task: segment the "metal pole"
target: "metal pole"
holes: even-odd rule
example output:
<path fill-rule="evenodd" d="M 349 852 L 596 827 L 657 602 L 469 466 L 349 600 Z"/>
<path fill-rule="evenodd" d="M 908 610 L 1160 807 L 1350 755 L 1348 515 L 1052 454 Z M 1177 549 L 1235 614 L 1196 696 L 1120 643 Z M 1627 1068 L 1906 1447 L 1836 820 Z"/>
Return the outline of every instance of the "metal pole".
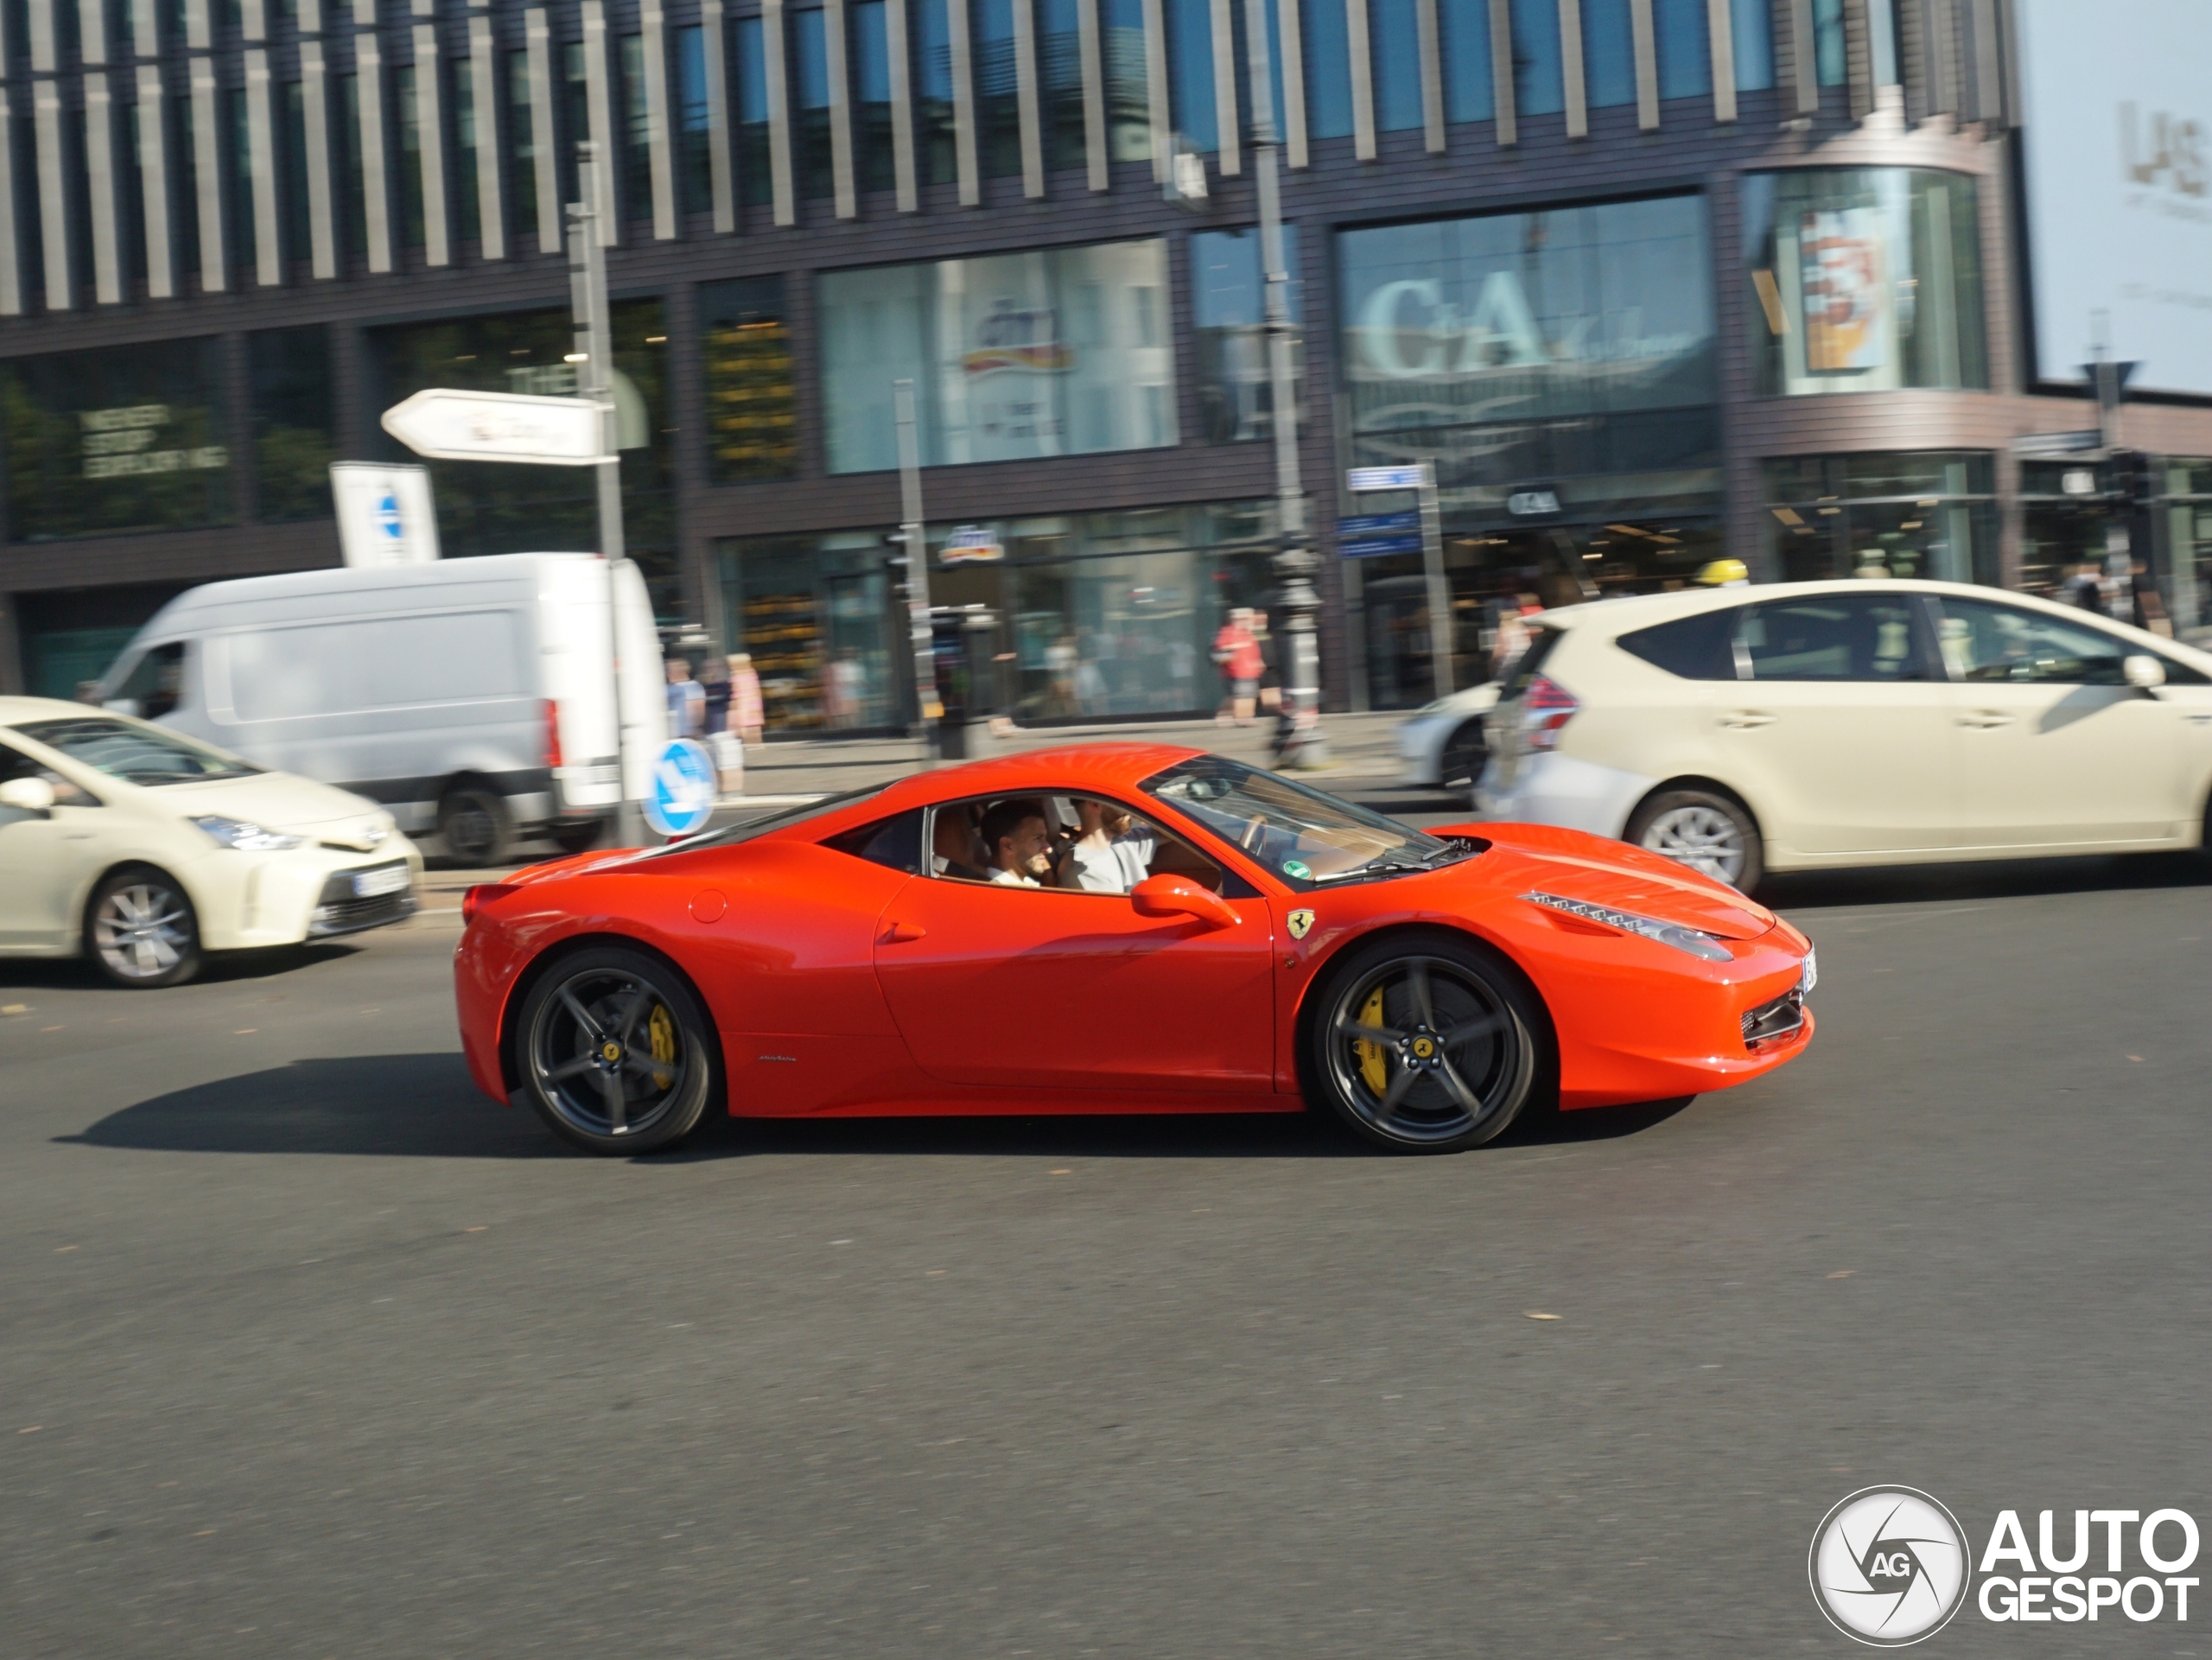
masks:
<path fill-rule="evenodd" d="M 1440 508 L 1433 463 L 1421 463 L 1419 496 L 1435 695 L 1440 698 L 1450 696 L 1454 689 L 1452 664 L 1453 632 L 1449 585 L 1442 558 Z"/>
<path fill-rule="evenodd" d="M 922 752 L 921 763 L 925 768 L 937 756 L 942 709 L 937 691 L 929 587 L 929 575 L 912 379 L 901 378 L 894 381 L 894 405 L 902 493 L 901 539 L 906 559 L 908 610 Z"/>
<path fill-rule="evenodd" d="M 626 556 L 615 410 L 612 392 L 612 346 L 603 248 L 597 235 L 598 168 L 597 145 L 588 139 L 578 143 L 580 201 L 569 204 L 569 247 L 575 335 L 570 360 L 577 368 L 578 396 L 599 405 L 602 460 L 595 466 L 600 549 L 607 562 L 610 639 L 613 658 L 618 800 L 615 825 L 617 846 L 643 846 L 648 838 L 639 799 L 632 789 L 628 766 L 630 724 L 625 718 L 619 601 Z"/>
<path fill-rule="evenodd" d="M 1272 564 L 1281 584 L 1275 603 L 1283 618 L 1290 647 L 1281 693 L 1290 724 L 1277 760 L 1284 767 L 1316 768 L 1328 764 L 1326 740 L 1320 724 L 1319 658 L 1315 620 L 1321 603 L 1313 580 L 1319 562 L 1307 543 L 1305 500 L 1300 468 L 1288 285 L 1279 185 L 1279 142 L 1274 115 L 1266 0 L 1246 0 L 1252 130 L 1265 278 L 1263 321 L 1270 376 L 1271 421 L 1275 449 L 1280 547 Z"/>

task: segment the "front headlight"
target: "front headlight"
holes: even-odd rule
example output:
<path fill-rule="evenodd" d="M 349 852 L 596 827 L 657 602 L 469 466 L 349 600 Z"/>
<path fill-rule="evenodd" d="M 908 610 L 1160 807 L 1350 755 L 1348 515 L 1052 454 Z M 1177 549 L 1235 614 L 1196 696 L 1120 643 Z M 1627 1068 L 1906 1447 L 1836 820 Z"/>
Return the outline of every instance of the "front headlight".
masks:
<path fill-rule="evenodd" d="M 1728 962 L 1732 956 L 1715 937 L 1688 926 L 1569 898 L 1533 891 L 1519 896 L 1525 901 L 1553 908 L 1617 930 L 1657 941 L 1708 961 Z"/>
<path fill-rule="evenodd" d="M 219 845 L 242 851 L 276 851 L 301 846 L 302 836 L 270 830 L 252 823 L 210 815 L 194 817 L 191 821 Z"/>

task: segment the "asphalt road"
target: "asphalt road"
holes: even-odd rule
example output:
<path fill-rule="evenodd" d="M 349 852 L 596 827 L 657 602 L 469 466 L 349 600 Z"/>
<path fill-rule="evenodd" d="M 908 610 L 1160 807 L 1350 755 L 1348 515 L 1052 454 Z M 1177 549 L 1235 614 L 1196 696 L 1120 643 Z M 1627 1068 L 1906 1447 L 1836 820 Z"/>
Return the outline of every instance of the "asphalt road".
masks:
<path fill-rule="evenodd" d="M 1901 1481 L 1942 1498 L 1980 1539 L 1998 1509 L 2177 1506 L 2212 1522 L 2203 1407 L 2212 1275 L 2206 995 L 2212 872 L 2179 858 L 1795 881 L 1777 896 L 1821 945 L 1820 1035 L 1800 1062 L 1736 1092 L 1538 1124 L 1497 1147 L 1448 1160 L 1380 1157 L 1306 1120 L 722 1126 L 677 1156 L 610 1164 L 563 1154 L 529 1116 L 477 1097 L 459 1065 L 446 972 L 458 916 L 223 971 L 169 993 L 115 994 L 70 968 L 0 970 L 0 1649 L 11 1656 L 1402 1656 L 1850 1653 L 1808 1595 L 1805 1550 L 1822 1512 L 1857 1486 Z M 2191 1655 L 2209 1606 L 2190 1625 L 2005 1627 L 1962 1616 L 1926 1653 Z"/>

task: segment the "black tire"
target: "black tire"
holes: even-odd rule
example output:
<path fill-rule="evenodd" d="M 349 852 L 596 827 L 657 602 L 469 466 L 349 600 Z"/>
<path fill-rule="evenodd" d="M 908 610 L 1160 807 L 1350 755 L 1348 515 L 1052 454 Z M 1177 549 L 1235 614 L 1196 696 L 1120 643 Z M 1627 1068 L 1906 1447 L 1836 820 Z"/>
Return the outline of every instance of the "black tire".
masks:
<path fill-rule="evenodd" d="M 1332 1112 L 1357 1134 L 1376 1145 L 1402 1152 L 1445 1153 L 1479 1146 L 1503 1133 L 1529 1104 L 1539 1078 L 1548 1075 L 1548 1024 L 1525 980 L 1496 953 L 1465 937 L 1438 931 L 1388 935 L 1353 950 L 1333 966 L 1311 1000 L 1301 1053 L 1302 1083 L 1309 1105 Z"/>
<path fill-rule="evenodd" d="M 505 856 L 512 843 L 512 828 L 504 798 L 497 791 L 484 784 L 467 783 L 450 787 L 440 802 L 436 826 L 448 855 L 468 868 L 483 868 L 497 863 Z"/>
<path fill-rule="evenodd" d="M 1446 788 L 1471 787 L 1478 782 L 1487 758 L 1484 723 L 1479 717 L 1462 723 L 1446 741 L 1440 753 L 1439 785 Z"/>
<path fill-rule="evenodd" d="M 84 951 L 111 984 L 131 989 L 149 989 L 180 984 L 194 977 L 202 964 L 195 913 L 181 886 L 166 873 L 149 866 L 132 866 L 111 873 L 95 889 L 87 904 L 83 931 Z"/>
<path fill-rule="evenodd" d="M 566 854 L 575 855 L 589 851 L 599 844 L 604 834 L 605 826 L 602 821 L 594 819 L 582 823 L 557 825 L 548 832 L 550 839 Z"/>
<path fill-rule="evenodd" d="M 550 1129 L 575 1147 L 602 1155 L 627 1156 L 667 1148 L 696 1129 L 711 1103 L 721 1098 L 720 1046 L 714 1028 L 692 987 L 664 960 L 625 946 L 604 946 L 581 950 L 554 963 L 532 987 L 517 1027 L 516 1069 L 524 1092 Z"/>
<path fill-rule="evenodd" d="M 1756 822 L 1744 805 L 1731 796 L 1694 787 L 1665 790 L 1648 798 L 1633 814 L 1623 839 L 1633 845 L 1663 855 L 1749 894 L 1764 875 L 1763 841 Z"/>

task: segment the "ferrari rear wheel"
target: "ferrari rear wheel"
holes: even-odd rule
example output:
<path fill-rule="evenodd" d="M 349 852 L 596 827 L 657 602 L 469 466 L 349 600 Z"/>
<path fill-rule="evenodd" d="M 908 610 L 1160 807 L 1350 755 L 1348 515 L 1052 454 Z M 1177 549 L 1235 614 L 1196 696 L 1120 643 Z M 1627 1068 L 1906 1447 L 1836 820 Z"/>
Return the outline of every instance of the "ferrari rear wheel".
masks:
<path fill-rule="evenodd" d="M 1478 1146 L 1503 1133 L 1525 1107 L 1538 1074 L 1543 1019 L 1520 979 L 1488 950 L 1448 935 L 1389 936 L 1352 953 L 1332 974 L 1308 1029 L 1306 1059 L 1308 1099 L 1317 1097 L 1365 1139 L 1400 1151 L 1446 1152 Z"/>
<path fill-rule="evenodd" d="M 717 1044 L 713 1029 L 695 993 L 668 964 L 639 951 L 599 946 L 561 960 L 531 991 L 520 1025 L 519 1073 L 532 1104 L 556 1135 L 586 1151 L 611 1155 L 639 1154 L 671 1145 L 697 1127 L 715 1090 Z"/>

